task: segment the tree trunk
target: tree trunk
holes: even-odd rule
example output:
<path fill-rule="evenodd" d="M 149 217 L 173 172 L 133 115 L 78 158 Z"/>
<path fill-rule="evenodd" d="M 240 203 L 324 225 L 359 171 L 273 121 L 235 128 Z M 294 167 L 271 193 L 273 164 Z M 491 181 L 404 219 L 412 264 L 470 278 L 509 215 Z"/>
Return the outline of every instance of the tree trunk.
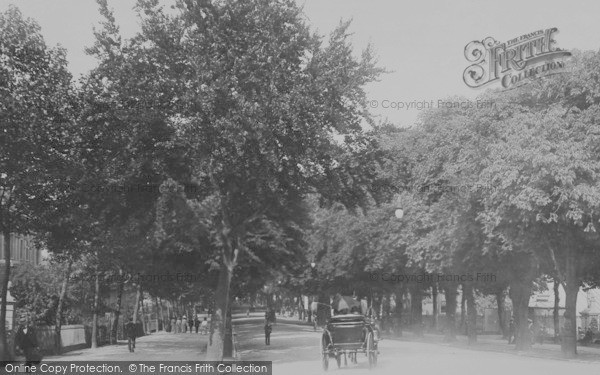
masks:
<path fill-rule="evenodd" d="M 501 333 L 504 339 L 508 339 L 508 332 L 506 324 L 505 308 L 505 292 L 503 289 L 497 291 L 495 296 L 496 296 L 497 307 L 498 311 L 499 327 Z"/>
<path fill-rule="evenodd" d="M 554 283 L 553 287 L 554 293 L 554 307 L 553 312 L 554 334 L 554 342 L 556 345 L 559 341 L 560 335 L 560 320 L 559 316 L 560 300 L 560 296 L 559 292 L 560 282 L 558 278 L 554 278 Z"/>
<path fill-rule="evenodd" d="M 226 316 L 229 306 L 229 294 L 233 268 L 233 264 L 228 265 L 222 263 L 220 267 L 219 278 L 215 296 L 215 308 L 212 315 L 212 319 L 206 357 L 208 361 L 222 361 L 224 356 L 224 351 L 226 331 Z"/>
<path fill-rule="evenodd" d="M 139 303 L 140 305 L 141 312 L 141 316 L 143 331 L 144 335 L 145 335 L 149 334 L 148 329 L 147 312 L 145 308 L 143 290 L 141 290 Z"/>
<path fill-rule="evenodd" d="M 511 284 L 509 294 L 513 304 L 514 313 L 516 328 L 516 350 L 527 350 L 531 348 L 531 336 L 529 330 L 528 315 L 529 303 L 532 287 L 531 282 L 522 280 L 520 281 L 516 281 Z"/>
<path fill-rule="evenodd" d="M 139 308 L 139 302 L 141 298 L 141 285 L 138 284 L 137 287 L 135 301 L 133 309 L 133 322 L 137 327 Z"/>
<path fill-rule="evenodd" d="M 454 284 L 448 284 L 444 286 L 444 290 L 446 303 L 446 325 L 444 341 L 449 342 L 456 341 L 456 322 L 457 294 L 457 286 Z"/>
<path fill-rule="evenodd" d="M 413 331 L 416 336 L 423 336 L 422 313 L 422 299 L 423 297 L 421 287 L 420 285 L 412 287 L 410 292 L 411 296 L 411 319 L 413 327 Z"/>
<path fill-rule="evenodd" d="M 432 286 L 432 301 L 433 315 L 432 328 L 434 332 L 437 332 L 438 328 L 438 288 L 436 283 L 435 282 Z"/>
<path fill-rule="evenodd" d="M 466 336 L 466 296 L 463 289 L 461 295 L 461 317 L 460 328 L 461 334 L 465 334 Z"/>
<path fill-rule="evenodd" d="M 577 273 L 576 260 L 574 250 L 571 246 L 567 246 L 566 279 L 566 288 L 565 311 L 564 318 L 565 316 L 564 328 L 561 343 L 561 348 L 563 353 L 566 358 L 574 358 L 577 354 L 577 343 L 576 308 L 577 296 L 579 289 L 579 281 L 577 278 Z"/>
<path fill-rule="evenodd" d="M 97 338 L 98 332 L 98 314 L 99 304 L 100 282 L 100 277 L 98 269 L 98 265 L 96 268 L 95 283 L 94 293 L 93 316 L 92 320 L 91 347 L 92 349 L 96 349 L 98 346 Z"/>
<path fill-rule="evenodd" d="M 463 286 L 463 293 L 466 297 L 467 311 L 467 322 L 466 326 L 467 330 L 468 344 L 471 345 L 476 344 L 477 340 L 477 314 L 475 300 L 474 295 L 474 291 L 470 283 L 464 283 Z"/>
<path fill-rule="evenodd" d="M 56 354 L 60 354 L 62 350 L 62 341 L 61 337 L 62 319 L 63 307 L 66 295 L 73 262 L 71 259 L 68 259 L 67 266 L 64 276 L 59 297 L 55 320 L 55 324 L 54 351 Z"/>
<path fill-rule="evenodd" d="M 6 305 L 8 290 L 8 285 L 10 277 L 11 260 L 10 237 L 10 230 L 6 230 L 2 232 L 4 239 L 4 260 L 5 260 L 3 273 L 2 284 L 0 314 L 0 361 L 7 361 L 12 360 L 12 356 L 8 346 L 6 327 L 6 313 L 7 303 Z"/>
<path fill-rule="evenodd" d="M 122 297 L 124 289 L 125 280 L 124 279 L 123 271 L 120 268 L 119 273 L 119 277 L 117 293 L 117 298 L 115 310 L 114 315 L 114 320 L 111 328 L 111 332 L 110 336 L 111 344 L 116 344 L 118 341 L 118 326 L 120 318 L 122 301 Z"/>
<path fill-rule="evenodd" d="M 162 331 L 164 330 L 164 314 L 163 309 L 162 302 L 156 295 L 155 299 L 156 307 L 156 312 L 158 323 L 158 325 L 157 330 Z"/>
<path fill-rule="evenodd" d="M 300 321 L 304 320 L 304 315 L 303 298 L 301 294 L 298 298 L 298 302 L 297 306 L 298 312 L 298 318 Z M 251 303 L 251 306 L 253 306 L 253 300 Z"/>

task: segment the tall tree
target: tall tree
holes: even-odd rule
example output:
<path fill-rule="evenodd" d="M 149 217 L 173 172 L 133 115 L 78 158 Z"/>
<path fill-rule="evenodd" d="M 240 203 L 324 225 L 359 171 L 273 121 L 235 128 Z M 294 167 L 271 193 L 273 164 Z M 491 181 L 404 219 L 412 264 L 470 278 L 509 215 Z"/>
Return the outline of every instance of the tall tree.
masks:
<path fill-rule="evenodd" d="M 222 357 L 226 313 L 228 309 L 232 276 L 242 253 L 259 258 L 251 244 L 256 236 L 276 232 L 281 240 L 286 237 L 286 227 L 297 225 L 294 210 L 308 193 L 319 192 L 325 199 L 340 200 L 352 207 L 364 202 L 367 195 L 364 186 L 368 185 L 377 156 L 373 151 L 373 140 L 363 134 L 362 123 L 369 120 L 363 86 L 383 71 L 375 67 L 371 50 L 366 50 L 360 60 L 355 59 L 347 35 L 348 24 L 343 24 L 333 34 L 326 47 L 305 27 L 300 10 L 292 1 L 276 2 L 258 1 L 226 1 L 213 4 L 185 1 L 177 4 L 178 15 L 167 15 L 152 1 L 138 2 L 144 16 L 142 33 L 132 40 L 130 56 L 142 57 L 151 76 L 157 75 L 154 90 L 169 101 L 170 125 L 192 158 L 192 178 L 203 191 L 190 198 L 199 203 L 214 202 L 215 211 L 210 215 L 216 235 L 215 242 L 218 249 L 219 279 L 215 295 L 217 299 L 208 350 L 210 358 L 218 359 Z"/>
<path fill-rule="evenodd" d="M 5 262 L 1 280 L 0 339 L 0 360 L 8 360 L 5 325 L 6 315 L 6 297 L 11 264 L 10 243 L 10 234 L 28 234 L 35 231 L 31 219 L 52 204 L 54 190 L 60 179 L 60 174 L 55 174 L 56 170 L 61 168 L 65 155 L 69 153 L 68 147 L 64 147 L 65 132 L 70 122 L 64 108 L 68 106 L 71 76 L 67 70 L 65 51 L 60 48 L 48 48 L 40 32 L 40 27 L 32 20 L 24 17 L 16 7 L 12 6 L 0 16 L 0 145 L 0 231 L 4 236 Z"/>

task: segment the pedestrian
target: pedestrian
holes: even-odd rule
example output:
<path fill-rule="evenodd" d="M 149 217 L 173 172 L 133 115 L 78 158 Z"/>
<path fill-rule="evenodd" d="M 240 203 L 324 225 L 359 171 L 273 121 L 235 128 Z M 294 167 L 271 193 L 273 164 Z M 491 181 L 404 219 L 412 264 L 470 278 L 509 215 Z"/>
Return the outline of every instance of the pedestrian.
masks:
<path fill-rule="evenodd" d="M 266 345 L 270 345 L 270 337 L 272 330 L 272 326 L 270 321 L 269 323 L 268 319 L 265 323 L 265 328 L 264 326 L 265 334 L 265 343 Z"/>
<path fill-rule="evenodd" d="M 135 347 L 136 335 L 136 326 L 133 321 L 133 317 L 130 317 L 128 323 L 126 323 L 124 331 L 128 340 L 128 348 L 130 352 L 134 352 Z"/>
<path fill-rule="evenodd" d="M 515 337 L 515 332 L 516 328 L 514 320 L 514 318 L 511 318 L 510 321 L 509 325 L 508 340 L 508 344 L 512 344 Z"/>
<path fill-rule="evenodd" d="M 200 326 L 201 332 L 203 335 L 207 334 L 208 330 L 208 322 L 206 317 L 205 316 L 203 321 L 202 321 Z"/>
<path fill-rule="evenodd" d="M 187 333 L 188 324 L 187 317 L 184 315 L 182 319 L 182 327 L 183 331 L 181 332 L 186 333 Z"/>
<path fill-rule="evenodd" d="M 194 319 L 192 315 L 191 314 L 189 321 L 188 320 L 190 334 L 192 334 L 194 329 Z"/>
<path fill-rule="evenodd" d="M 528 319 L 528 331 L 530 343 L 533 345 L 535 342 L 535 336 L 533 326 L 533 321 L 530 319 Z"/>
<path fill-rule="evenodd" d="M 194 319 L 195 333 L 198 334 L 199 327 L 200 325 L 200 321 L 197 314 L 196 314 Z"/>
<path fill-rule="evenodd" d="M 179 316 L 176 322 L 176 333 L 181 333 L 182 331 L 182 321 L 181 316 Z"/>
<path fill-rule="evenodd" d="M 176 320 L 174 316 L 172 316 L 171 319 L 171 333 L 176 333 Z"/>
<path fill-rule="evenodd" d="M 15 346 L 21 350 L 25 357 L 27 368 L 40 362 L 42 358 L 40 349 L 38 343 L 36 331 L 33 322 L 28 313 L 20 319 L 20 325 L 15 338 Z"/>

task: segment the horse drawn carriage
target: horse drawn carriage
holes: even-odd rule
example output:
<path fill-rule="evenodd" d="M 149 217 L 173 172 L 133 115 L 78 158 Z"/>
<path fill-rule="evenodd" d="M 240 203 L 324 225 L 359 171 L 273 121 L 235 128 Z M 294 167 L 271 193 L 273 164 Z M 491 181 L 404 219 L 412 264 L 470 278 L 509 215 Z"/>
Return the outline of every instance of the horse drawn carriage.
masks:
<path fill-rule="evenodd" d="M 323 332 L 321 341 L 322 363 L 324 371 L 328 369 L 330 359 L 335 359 L 338 368 L 342 366 L 342 357 L 346 367 L 349 359 L 351 363 L 358 364 L 358 354 L 364 354 L 368 357 L 369 368 L 376 367 L 378 354 L 378 332 L 374 324 L 369 319 L 364 316 L 359 314 L 357 308 L 350 305 L 348 309 L 343 308 L 335 310 L 341 313 L 330 318 L 327 323 Z M 352 304 L 351 300 L 358 305 L 358 302 L 350 299 L 350 297 L 338 297 L 337 306 Z M 353 309 L 354 313 L 344 313 Z"/>

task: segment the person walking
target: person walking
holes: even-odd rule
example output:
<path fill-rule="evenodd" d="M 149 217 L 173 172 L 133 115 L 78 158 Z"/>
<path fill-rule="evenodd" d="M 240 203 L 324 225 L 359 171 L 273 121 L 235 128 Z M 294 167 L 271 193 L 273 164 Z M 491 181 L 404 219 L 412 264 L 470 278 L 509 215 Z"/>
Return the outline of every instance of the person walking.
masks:
<path fill-rule="evenodd" d="M 171 323 L 171 333 L 176 333 L 176 320 L 174 316 L 172 316 L 170 321 Z"/>
<path fill-rule="evenodd" d="M 174 333 L 181 333 L 182 327 L 182 321 L 181 317 L 178 317 L 178 318 L 176 322 L 176 332 Z"/>
<path fill-rule="evenodd" d="M 188 324 L 187 317 L 184 315 L 182 319 L 182 327 L 183 331 L 181 332 L 186 333 L 187 333 Z"/>
<path fill-rule="evenodd" d="M 130 352 L 134 352 L 135 347 L 136 335 L 136 326 L 133 321 L 133 317 L 130 317 L 128 323 L 126 323 L 124 331 L 128 340 L 128 348 Z"/>
<path fill-rule="evenodd" d="M 198 334 L 199 327 L 200 325 L 200 321 L 197 314 L 196 314 L 194 319 L 195 333 Z"/>
<path fill-rule="evenodd" d="M 30 318 L 29 314 L 27 314 L 20 319 L 20 325 L 15 338 L 15 344 L 24 354 L 26 362 L 26 367 L 41 362 L 41 352 L 38 343 L 36 331 L 33 323 L 33 319 Z"/>
<path fill-rule="evenodd" d="M 270 337 L 272 330 L 272 326 L 271 322 L 267 320 L 265 323 L 265 328 L 264 326 L 265 334 L 265 343 L 266 345 L 270 345 Z"/>
<path fill-rule="evenodd" d="M 194 325 L 194 320 L 193 316 L 190 316 L 190 318 L 188 322 L 189 326 L 189 331 L 191 335 L 193 333 Z"/>

